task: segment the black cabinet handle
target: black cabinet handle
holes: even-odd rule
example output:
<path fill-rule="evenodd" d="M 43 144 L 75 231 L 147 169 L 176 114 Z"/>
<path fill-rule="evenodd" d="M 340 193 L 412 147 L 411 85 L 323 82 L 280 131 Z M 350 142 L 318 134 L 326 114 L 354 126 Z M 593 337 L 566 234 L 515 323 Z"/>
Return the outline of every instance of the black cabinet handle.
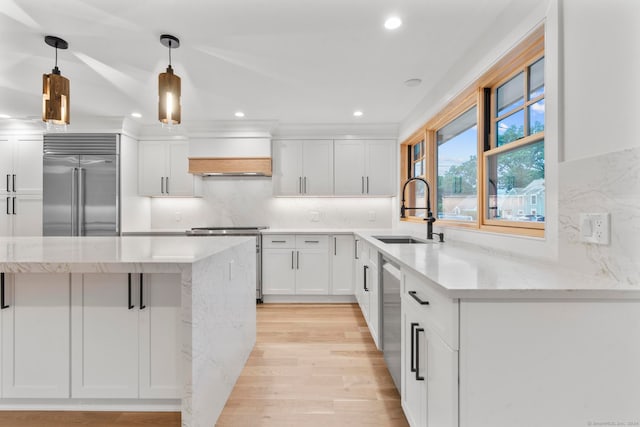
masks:
<path fill-rule="evenodd" d="M 10 174 L 7 174 L 6 177 L 6 191 L 9 192 L 10 192 L 10 183 L 9 185 L 10 178 Z"/>
<path fill-rule="evenodd" d="M 296 269 L 300 270 L 299 269 L 299 251 L 296 251 Z"/>
<path fill-rule="evenodd" d="M 424 377 L 420 376 L 419 371 L 420 373 L 419 363 L 420 351 L 419 338 L 419 334 L 420 332 L 424 332 L 424 328 L 416 328 L 415 331 L 415 336 L 416 358 L 415 369 L 416 367 L 415 375 L 416 373 L 415 379 L 418 381 L 424 381 L 425 379 Z"/>
<path fill-rule="evenodd" d="M 10 197 L 6 197 L 6 214 L 9 215 L 10 215 L 10 208 L 9 210 L 10 202 Z"/>
<path fill-rule="evenodd" d="M 291 268 L 293 271 L 294 267 L 294 251 L 291 251 Z"/>
<path fill-rule="evenodd" d="M 130 310 L 134 308 L 134 306 L 132 303 L 132 280 L 131 273 L 128 273 L 128 309 Z"/>
<path fill-rule="evenodd" d="M 408 291 L 408 294 L 421 305 L 427 305 L 431 304 L 427 301 L 422 300 L 417 296 L 416 291 Z"/>
<path fill-rule="evenodd" d="M 411 323 L 411 372 L 416 372 L 414 354 L 415 356 L 415 336 L 414 329 L 420 324 L 416 323 Z"/>
<path fill-rule="evenodd" d="M 14 173 L 12 176 L 12 180 L 13 184 L 12 187 L 14 194 L 16 191 L 16 176 Z"/>
<path fill-rule="evenodd" d="M 338 238 L 334 237 L 334 256 L 338 255 L 337 254 L 337 239 Z"/>
<path fill-rule="evenodd" d="M 286 243 L 286 240 L 272 240 L 271 243 Z"/>
<path fill-rule="evenodd" d="M 0 309 L 5 309 L 9 307 L 9 305 L 5 303 L 5 273 L 3 272 L 4 273 L 0 273 Z"/>
<path fill-rule="evenodd" d="M 303 242 L 308 243 L 319 243 L 319 240 L 306 240 Z"/>
<path fill-rule="evenodd" d="M 15 215 L 17 214 L 16 209 L 16 199 L 15 195 L 12 199 L 12 211 L 13 215 Z"/>
<path fill-rule="evenodd" d="M 170 193 L 169 186 L 169 177 L 165 177 L 165 188 L 166 194 L 169 194 Z"/>
<path fill-rule="evenodd" d="M 363 265 L 364 273 L 364 291 L 368 292 L 369 290 L 367 286 L 367 271 L 369 267 L 366 264 L 364 267 Z"/>
<path fill-rule="evenodd" d="M 146 305 L 144 305 L 144 298 L 143 294 L 144 290 L 143 275 L 143 273 L 140 273 L 140 283 L 139 281 L 140 289 L 140 310 L 142 310 L 146 308 Z"/>

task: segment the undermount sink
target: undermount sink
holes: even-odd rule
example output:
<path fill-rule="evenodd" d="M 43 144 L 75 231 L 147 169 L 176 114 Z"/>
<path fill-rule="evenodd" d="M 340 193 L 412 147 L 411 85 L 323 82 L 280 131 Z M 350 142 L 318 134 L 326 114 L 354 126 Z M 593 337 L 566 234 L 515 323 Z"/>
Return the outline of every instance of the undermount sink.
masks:
<path fill-rule="evenodd" d="M 423 244 L 430 243 L 426 240 L 418 239 L 410 236 L 372 236 L 376 239 L 384 243 L 391 244 Z"/>

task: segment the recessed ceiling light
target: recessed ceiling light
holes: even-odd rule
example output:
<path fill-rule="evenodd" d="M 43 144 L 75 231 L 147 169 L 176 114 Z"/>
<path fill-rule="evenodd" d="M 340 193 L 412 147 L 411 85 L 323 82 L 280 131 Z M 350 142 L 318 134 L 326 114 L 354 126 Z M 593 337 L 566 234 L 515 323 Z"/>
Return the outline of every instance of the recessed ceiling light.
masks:
<path fill-rule="evenodd" d="M 142 116 L 142 114 L 137 112 L 133 112 L 132 114 L 131 112 L 131 116 L 135 118 L 141 118 Z"/>
<path fill-rule="evenodd" d="M 12 117 L 11 116 L 4 114 L 0 114 L 0 118 L 4 119 L 8 119 Z"/>
<path fill-rule="evenodd" d="M 387 19 L 384 24 L 385 28 L 390 30 L 394 30 L 398 28 L 402 25 L 402 21 L 399 17 L 395 16 L 392 16 Z"/>
<path fill-rule="evenodd" d="M 245 115 L 242 111 L 239 111 L 235 112 L 235 117 L 241 118 L 246 116 Z"/>
<path fill-rule="evenodd" d="M 420 85 L 422 81 L 421 79 L 417 78 L 413 78 L 405 81 L 404 84 L 409 87 L 415 87 Z"/>
<path fill-rule="evenodd" d="M 360 117 L 363 116 L 363 112 L 359 110 L 355 111 L 354 111 L 353 115 L 356 117 Z"/>

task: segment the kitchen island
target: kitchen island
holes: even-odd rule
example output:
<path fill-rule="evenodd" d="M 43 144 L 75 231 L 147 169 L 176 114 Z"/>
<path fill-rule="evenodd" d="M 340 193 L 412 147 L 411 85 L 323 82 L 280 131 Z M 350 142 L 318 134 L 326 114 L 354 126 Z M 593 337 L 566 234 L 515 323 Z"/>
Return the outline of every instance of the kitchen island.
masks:
<path fill-rule="evenodd" d="M 5 238 L 0 243 L 0 271 L 2 279 L 0 321 L 0 350 L 2 354 L 0 409 L 131 410 L 181 410 L 183 426 L 209 426 L 214 425 L 255 343 L 256 331 L 255 287 L 255 239 L 251 237 L 202 238 L 139 236 L 133 237 L 57 237 Z"/>

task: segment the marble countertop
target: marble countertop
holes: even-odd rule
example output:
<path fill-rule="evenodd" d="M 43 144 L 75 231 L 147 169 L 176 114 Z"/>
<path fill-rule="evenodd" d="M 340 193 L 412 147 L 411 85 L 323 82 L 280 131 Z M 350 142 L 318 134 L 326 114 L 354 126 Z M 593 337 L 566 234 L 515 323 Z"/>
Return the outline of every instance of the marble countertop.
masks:
<path fill-rule="evenodd" d="M 17 266 L 25 269 L 28 265 L 47 264 L 51 267 L 46 270 L 51 271 L 56 266 L 65 271 L 65 265 L 91 265 L 138 264 L 191 264 L 254 238 L 245 236 L 196 238 L 184 236 L 127 236 L 123 237 L 21 237 L 3 238 L 0 242 L 0 271 L 16 271 Z"/>
<path fill-rule="evenodd" d="M 353 234 L 355 230 L 351 229 L 331 229 L 327 228 L 319 229 L 292 229 L 272 228 L 261 230 L 261 234 Z"/>
<path fill-rule="evenodd" d="M 451 298 L 556 298 L 640 298 L 640 285 L 623 284 L 611 279 L 584 274 L 564 267 L 557 263 L 518 256 L 514 256 L 477 246 L 452 242 L 439 243 L 435 240 L 425 244 L 386 244 L 374 238 L 374 236 L 408 235 L 404 233 L 390 230 L 375 230 L 359 231 L 355 230 L 355 235 L 373 246 L 387 258 L 431 281 Z"/>

